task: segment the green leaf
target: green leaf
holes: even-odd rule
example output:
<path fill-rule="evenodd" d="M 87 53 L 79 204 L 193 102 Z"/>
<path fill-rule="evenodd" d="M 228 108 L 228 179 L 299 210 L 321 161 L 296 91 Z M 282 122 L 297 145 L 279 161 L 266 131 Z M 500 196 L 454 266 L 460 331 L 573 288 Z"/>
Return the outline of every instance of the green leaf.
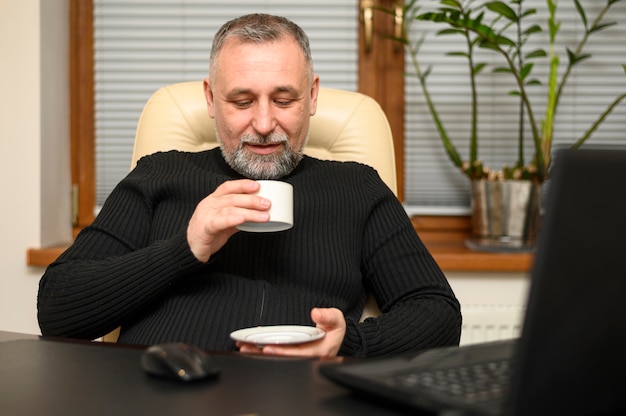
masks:
<path fill-rule="evenodd" d="M 438 22 L 442 22 L 446 20 L 446 15 L 442 13 L 429 12 L 418 15 L 414 18 L 417 20 L 428 21 Z"/>
<path fill-rule="evenodd" d="M 536 24 L 530 27 L 522 33 L 527 36 L 528 36 L 534 33 L 537 33 L 542 32 L 542 27 Z"/>
<path fill-rule="evenodd" d="M 526 82 L 525 85 L 530 86 L 538 85 L 538 86 L 542 85 L 541 81 L 540 81 L 537 79 L 533 79 Z"/>
<path fill-rule="evenodd" d="M 536 58 L 547 57 L 547 53 L 542 49 L 538 49 L 526 54 L 524 58 L 527 60 L 528 59 Z"/>
<path fill-rule="evenodd" d="M 501 35 L 497 35 L 495 38 L 495 41 L 500 45 L 515 47 L 516 45 L 516 43 L 510 39 L 506 37 Z"/>
<path fill-rule="evenodd" d="M 484 17 L 484 12 L 481 12 L 474 20 L 476 24 L 481 25 Z"/>
<path fill-rule="evenodd" d="M 587 18 L 585 12 L 579 1 L 580 0 L 574 0 L 575 5 L 579 15 L 580 15 L 582 21 L 585 29 L 586 31 L 588 27 Z"/>
<path fill-rule="evenodd" d="M 508 94 L 512 96 L 521 96 L 521 93 L 520 92 L 516 90 L 513 90 L 508 93 Z"/>
<path fill-rule="evenodd" d="M 462 10 L 456 10 L 448 9 L 447 8 L 446 13 L 450 19 L 456 22 L 460 22 L 462 19 L 460 18 L 464 17 L 464 14 L 462 12 Z"/>
<path fill-rule="evenodd" d="M 592 55 L 590 54 L 580 54 L 582 55 L 578 55 L 578 58 L 576 63 L 579 63 L 590 58 L 591 58 Z"/>
<path fill-rule="evenodd" d="M 569 60 L 570 66 L 573 66 L 591 57 L 591 54 L 584 54 L 576 55 L 570 48 L 566 48 L 567 55 Z"/>
<path fill-rule="evenodd" d="M 531 9 L 528 9 L 523 12 L 521 18 L 536 14 L 537 13 L 537 9 L 533 9 L 535 8 Z"/>
<path fill-rule="evenodd" d="M 561 25 L 560 22 L 549 21 L 549 28 L 550 38 L 553 39 L 555 38 L 557 33 L 559 32 L 560 26 Z"/>
<path fill-rule="evenodd" d="M 519 17 L 517 15 L 514 10 L 505 3 L 501 1 L 493 1 L 485 4 L 487 8 L 493 12 L 497 13 L 502 16 L 511 21 L 516 23 L 519 21 Z"/>
<path fill-rule="evenodd" d="M 532 63 L 527 63 L 521 68 L 520 73 L 520 78 L 523 80 L 530 74 L 534 66 L 534 64 Z"/>
<path fill-rule="evenodd" d="M 438 32 L 437 31 L 437 35 L 444 35 L 459 34 L 463 35 L 464 33 L 461 29 L 457 29 L 451 28 L 449 29 L 444 29 Z"/>
<path fill-rule="evenodd" d="M 449 0 L 440 0 L 441 4 L 445 5 L 458 9 L 460 6 L 458 2 L 459 1 Z"/>
<path fill-rule="evenodd" d="M 485 67 L 488 64 L 484 63 L 479 63 L 474 66 L 473 73 L 475 75 L 479 74 Z"/>
<path fill-rule="evenodd" d="M 496 73 L 512 73 L 512 70 L 508 67 L 496 67 L 498 68 L 494 68 L 493 72 Z"/>
<path fill-rule="evenodd" d="M 488 49 L 496 51 L 499 51 L 497 45 L 495 45 L 485 40 L 484 40 L 481 39 L 480 43 L 479 41 L 479 47 L 480 47 L 484 49 Z"/>
<path fill-rule="evenodd" d="M 616 22 L 609 22 L 607 23 L 594 25 L 589 31 L 590 34 L 596 32 L 606 29 L 606 28 L 617 24 Z"/>
<path fill-rule="evenodd" d="M 455 51 L 451 52 L 447 52 L 446 55 L 449 56 L 454 56 L 468 58 L 469 56 L 470 55 L 466 52 L 458 51 Z"/>

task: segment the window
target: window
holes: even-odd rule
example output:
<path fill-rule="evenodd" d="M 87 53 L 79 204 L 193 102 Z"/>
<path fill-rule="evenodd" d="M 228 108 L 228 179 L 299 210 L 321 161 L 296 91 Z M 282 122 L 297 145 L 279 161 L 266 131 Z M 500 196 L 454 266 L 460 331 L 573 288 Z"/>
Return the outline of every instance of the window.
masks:
<path fill-rule="evenodd" d="M 604 20 L 617 21 L 618 25 L 593 35 L 585 49 L 593 58 L 577 66 L 569 80 L 559 107 L 555 127 L 555 144 L 571 143 L 581 136 L 617 95 L 626 92 L 626 76 L 621 65 L 626 63 L 626 6 L 623 2 L 613 6 Z M 446 155 L 425 103 L 416 77 L 410 75 L 406 80 L 405 201 L 407 205 L 438 212 L 463 212 L 469 204 L 469 191 L 468 180 L 454 168 Z M 465 50 L 462 38 L 458 36 L 433 36 L 444 26 L 423 22 L 414 22 L 410 39 L 416 40 L 425 32 L 428 36 L 420 54 L 423 68 L 432 67 L 428 82 L 429 90 L 452 138 L 462 155 L 467 157 L 469 144 L 470 95 L 467 66 L 465 58 L 446 56 L 447 52 Z M 514 88 L 511 75 L 484 70 L 479 76 L 479 157 L 494 168 L 499 168 L 505 163 L 513 164 L 516 160 L 518 99 L 506 93 Z M 626 103 L 622 103 L 586 143 L 626 143 Z M 574 47 L 582 26 L 573 1 L 558 1 L 557 17 L 562 23 L 557 43 Z M 524 0 L 524 8 L 537 8 L 538 14 L 527 19 L 546 27 L 547 13 L 546 0 Z M 589 21 L 595 18 L 606 1 L 581 0 Z M 539 88 L 532 87 L 536 116 L 542 118 L 545 98 Z M 545 84 L 547 77 L 547 59 L 538 60 L 533 74 Z M 547 32 L 533 36 L 535 44 L 526 46 L 526 52 L 547 45 Z M 502 66 L 503 60 L 494 61 L 495 53 L 483 52 L 479 56 L 479 62 L 490 62 Z M 560 56 L 562 71 L 568 61 L 561 47 L 557 52 Z M 532 158 L 532 141 L 529 136 L 525 158 Z M 414 73 L 408 56 L 406 66 L 407 73 Z M 427 11 L 428 2 L 422 0 L 423 12 Z"/>
<path fill-rule="evenodd" d="M 375 97 L 387 112 L 396 139 L 400 194 L 410 213 L 467 213 L 469 202 L 468 181 L 451 164 L 444 152 L 414 76 L 402 77 L 404 71 L 411 72 L 410 59 L 405 59 L 390 42 L 368 54 L 359 43 L 359 6 L 356 0 L 301 2 L 274 0 L 270 1 L 240 0 L 217 6 L 208 0 L 160 0 L 148 1 L 94 0 L 95 88 L 95 145 L 91 149 L 87 140 L 89 121 L 82 115 L 81 156 L 73 158 L 75 163 L 89 167 L 89 154 L 96 154 L 97 191 L 81 185 L 79 204 L 83 219 L 76 224 L 83 226 L 91 222 L 93 207 L 102 202 L 110 190 L 128 171 L 135 126 L 144 102 L 155 89 L 168 83 L 204 78 L 212 33 L 227 19 L 252 10 L 284 14 L 303 26 L 310 35 L 317 72 L 321 74 L 323 85 L 360 91 Z M 593 36 L 587 47 L 593 58 L 577 67 L 560 105 L 556 128 L 556 143 L 571 143 L 613 99 L 615 91 L 626 91 L 626 78 L 621 67 L 626 49 L 626 4 L 615 4 L 607 20 L 618 20 L 618 25 Z M 446 51 L 462 49 L 455 37 L 433 37 L 437 26 L 421 23 L 412 25 L 414 31 L 430 31 L 422 56 L 423 65 L 433 65 L 428 86 L 461 153 L 467 155 L 468 89 L 465 61 L 444 55 Z M 481 93 L 480 158 L 496 167 L 514 161 L 517 105 L 514 99 L 501 92 L 513 89 L 507 74 L 493 74 L 485 70 L 479 77 Z M 626 105 L 621 105 L 611 115 L 588 143 L 625 143 L 623 133 L 626 129 Z M 560 39 L 573 43 L 573 32 L 581 25 L 573 3 L 560 1 L 557 15 L 562 23 Z M 376 13 L 374 42 L 382 43 L 386 35 L 393 33 L 393 16 Z M 82 80 L 75 89 L 83 96 L 78 105 L 85 113 L 89 111 L 87 80 Z M 525 0 L 525 7 L 534 7 L 542 12 L 532 19 L 546 20 L 545 0 Z M 604 2 L 582 0 L 590 18 L 595 17 Z M 86 9 L 91 2 L 70 0 L 75 10 Z M 375 6 L 391 8 L 397 3 L 393 0 L 376 0 Z M 538 64 L 533 73 L 543 81 L 547 70 Z M 84 26 L 74 41 L 89 42 Z M 538 92 L 534 98 L 540 117 L 543 97 Z M 76 176 L 89 183 L 88 169 L 83 168 Z M 528 141 L 527 157 L 533 154 Z M 82 53 L 83 65 L 90 64 Z M 484 58 L 492 60 L 495 55 L 489 54 Z"/>

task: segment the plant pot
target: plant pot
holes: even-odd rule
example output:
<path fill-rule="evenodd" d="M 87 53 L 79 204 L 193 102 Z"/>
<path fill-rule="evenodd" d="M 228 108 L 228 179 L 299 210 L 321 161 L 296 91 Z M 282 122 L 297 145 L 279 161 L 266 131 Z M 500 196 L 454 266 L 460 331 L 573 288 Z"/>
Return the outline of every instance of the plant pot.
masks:
<path fill-rule="evenodd" d="M 472 249 L 484 251 L 530 251 L 534 248 L 540 222 L 540 211 L 541 185 L 531 181 L 521 180 L 490 181 L 484 180 L 472 180 L 471 185 L 472 202 L 471 218 L 472 236 L 467 242 L 467 246 Z"/>

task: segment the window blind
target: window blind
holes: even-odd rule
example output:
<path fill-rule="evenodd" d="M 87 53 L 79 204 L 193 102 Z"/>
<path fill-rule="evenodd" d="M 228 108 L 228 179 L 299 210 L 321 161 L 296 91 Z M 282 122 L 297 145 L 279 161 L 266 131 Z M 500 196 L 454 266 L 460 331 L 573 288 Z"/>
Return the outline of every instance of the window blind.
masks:
<path fill-rule="evenodd" d="M 248 13 L 261 12 L 283 15 L 300 25 L 309 34 L 316 73 L 320 75 L 322 86 L 356 91 L 358 68 L 358 9 L 354 0 L 232 0 L 225 2 L 210 0 L 94 0 L 95 117 L 96 155 L 96 191 L 97 205 L 101 206 L 112 189 L 129 171 L 136 126 L 144 104 L 155 90 L 171 83 L 204 79 L 208 70 L 208 59 L 213 35 L 221 25 L 232 18 Z"/>
<path fill-rule="evenodd" d="M 295 1 L 291 0 L 234 0 L 217 5 L 211 0 L 94 0 L 96 139 L 96 204 L 101 205 L 113 187 L 128 172 L 136 124 L 145 101 L 159 87 L 176 82 L 201 79 L 206 75 L 208 56 L 213 33 L 228 19 L 250 12 L 266 12 L 285 15 L 303 27 L 310 37 L 315 68 L 324 86 L 350 90 L 357 90 L 358 9 L 356 0 Z M 407 56 L 405 150 L 405 202 L 410 212 L 448 213 L 466 212 L 469 205 L 468 180 L 456 170 L 448 160 L 424 102 L 423 96 Z M 619 24 L 593 36 L 586 49 L 594 57 L 576 68 L 561 101 L 555 126 L 555 146 L 571 142 L 580 136 L 612 100 L 616 93 L 626 91 L 626 78 L 621 67 L 626 60 L 626 3 L 614 5 L 608 19 Z M 468 156 L 469 94 L 466 63 L 463 59 L 445 56 L 445 52 L 461 50 L 460 38 L 433 36 L 440 26 L 415 21 L 411 38 L 416 39 L 424 32 L 428 37 L 420 55 L 423 66 L 433 66 L 428 84 L 447 129 L 464 157 Z M 480 158 L 495 169 L 516 159 L 517 118 L 517 100 L 505 93 L 514 88 L 509 75 L 484 72 L 478 78 L 480 94 Z M 626 143 L 626 102 L 614 111 L 587 143 Z M 562 24 L 558 42 L 571 47 L 575 44 L 581 23 L 572 0 L 560 0 L 557 15 Z M 528 19 L 527 24 L 538 22 L 544 27 L 547 17 L 545 0 L 524 0 L 525 8 L 538 8 L 539 14 Z M 537 117 L 543 117 L 544 93 L 537 87 L 530 89 Z M 596 0 L 580 0 L 592 20 L 605 2 Z M 548 70 L 544 60 L 536 60 L 535 76 L 545 82 Z M 534 44 L 528 44 L 527 51 L 547 44 L 547 33 L 534 35 Z M 480 52 L 478 60 L 496 64 L 494 53 Z M 530 136 L 526 144 L 526 159 L 530 159 L 533 153 Z M 561 61 L 565 63 L 564 49 L 560 48 Z M 424 7 L 435 2 L 423 1 Z"/>
<path fill-rule="evenodd" d="M 556 119 L 554 133 L 556 147 L 573 142 L 581 136 L 617 95 L 626 92 L 626 76 L 621 66 L 626 62 L 626 3 L 615 4 L 604 20 L 618 22 L 618 24 L 592 36 L 584 50 L 592 55 L 591 59 L 576 66 L 561 99 Z M 469 180 L 454 168 L 444 151 L 437 131 L 426 106 L 421 89 L 415 76 L 407 75 L 406 84 L 405 202 L 416 212 L 441 212 L 442 207 L 463 212 L 469 207 Z M 467 63 L 465 58 L 446 56 L 447 52 L 466 50 L 461 36 L 435 36 L 436 31 L 443 29 L 443 25 L 415 21 L 411 26 L 410 39 L 417 40 L 425 33 L 427 37 L 419 55 L 423 69 L 431 67 L 432 71 L 428 78 L 428 88 L 451 138 L 465 159 L 469 156 L 470 93 Z M 484 70 L 478 77 L 479 99 L 479 157 L 493 168 L 501 168 L 504 163 L 511 165 L 516 162 L 519 100 L 506 92 L 515 89 L 511 75 Z M 557 18 L 562 24 L 556 43 L 575 49 L 583 26 L 573 0 L 562 0 L 558 2 Z M 626 101 L 609 116 L 586 144 L 626 144 Z M 546 0 L 524 0 L 524 9 L 535 8 L 539 13 L 527 18 L 525 25 L 538 23 L 545 29 L 548 16 Z M 543 88 L 529 87 L 536 117 L 543 120 L 545 99 Z M 607 1 L 581 0 L 590 23 Z M 528 52 L 540 47 L 547 49 L 548 33 L 534 34 L 524 50 Z M 534 76 L 546 84 L 548 71 L 547 58 L 535 60 Z M 477 61 L 504 66 L 504 61 L 492 52 L 482 51 L 477 54 Z M 532 138 L 526 129 L 526 161 L 533 157 Z M 564 48 L 560 46 L 556 51 L 560 57 L 562 74 L 567 62 Z M 407 74 L 415 74 L 408 54 L 406 64 Z M 422 12 L 428 11 L 434 2 L 422 1 Z"/>

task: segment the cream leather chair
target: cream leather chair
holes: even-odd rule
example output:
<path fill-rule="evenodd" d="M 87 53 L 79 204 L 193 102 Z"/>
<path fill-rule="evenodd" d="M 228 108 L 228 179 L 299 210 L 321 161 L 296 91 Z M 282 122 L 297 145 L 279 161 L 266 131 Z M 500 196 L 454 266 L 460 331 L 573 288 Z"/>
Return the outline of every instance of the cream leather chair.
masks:
<path fill-rule="evenodd" d="M 344 161 L 355 161 L 370 165 L 377 170 L 382 179 L 397 195 L 396 169 L 392 134 L 386 116 L 376 101 L 365 95 L 358 93 L 326 88 L 320 88 L 316 115 L 311 118 L 309 139 L 304 153 L 317 158 Z M 161 88 L 155 92 L 145 105 L 138 123 L 131 165 L 133 168 L 141 157 L 160 151 L 177 150 L 196 152 L 210 149 L 218 146 L 213 121 L 208 115 L 202 81 L 178 83 Z M 361 319 L 371 316 L 377 316 L 380 312 L 372 297 L 369 298 Z M 118 334 L 110 334 L 102 338 L 106 341 L 115 341 Z"/>
<path fill-rule="evenodd" d="M 305 153 L 316 158 L 333 160 L 362 162 L 376 168 L 383 181 L 397 194 L 396 173 L 393 140 L 388 121 L 380 106 L 371 98 L 363 94 L 333 89 L 320 88 L 316 115 L 311 118 L 310 136 Z M 142 113 L 138 123 L 132 160 L 132 167 L 143 156 L 157 152 L 169 150 L 200 151 L 210 149 L 218 146 L 212 119 L 208 116 L 202 83 L 198 81 L 173 84 L 157 90 L 148 101 Z"/>

